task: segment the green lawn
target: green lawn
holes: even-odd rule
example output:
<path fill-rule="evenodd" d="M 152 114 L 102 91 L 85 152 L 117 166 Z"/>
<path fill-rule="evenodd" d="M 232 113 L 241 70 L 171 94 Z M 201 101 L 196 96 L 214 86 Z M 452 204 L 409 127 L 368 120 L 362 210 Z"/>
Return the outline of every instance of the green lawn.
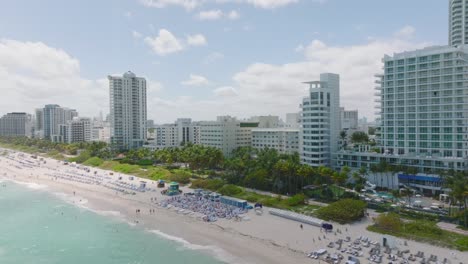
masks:
<path fill-rule="evenodd" d="M 468 251 L 468 237 L 457 233 L 447 231 L 436 227 L 435 222 L 428 221 L 424 220 L 419 220 L 407 223 L 403 223 L 399 231 L 395 231 L 381 228 L 376 225 L 372 225 L 367 228 L 370 231 L 379 233 L 392 235 L 398 237 L 417 241 L 445 247 L 457 249 L 461 251 Z"/>

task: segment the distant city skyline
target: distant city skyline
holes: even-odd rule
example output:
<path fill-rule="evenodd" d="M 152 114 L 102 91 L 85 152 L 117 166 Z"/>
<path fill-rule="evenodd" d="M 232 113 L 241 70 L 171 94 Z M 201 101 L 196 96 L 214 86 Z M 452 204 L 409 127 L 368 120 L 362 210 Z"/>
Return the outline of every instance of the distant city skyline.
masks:
<path fill-rule="evenodd" d="M 298 112 L 301 99 L 308 94 L 302 82 L 316 80 L 321 72 L 333 72 L 341 75 L 341 105 L 347 109 L 358 109 L 361 115 L 373 121 L 375 109 L 373 101 L 375 74 L 381 72 L 383 55 L 435 45 L 446 45 L 448 41 L 448 1 L 428 0 L 378 2 L 374 1 L 303 0 L 225 1 L 169 1 L 163 0 L 95 1 L 66 2 L 50 0 L 38 2 L 20 0 L 3 3 L 0 13 L 0 72 L 1 84 L 0 114 L 11 112 L 34 113 L 35 108 L 48 104 L 65 105 L 79 111 L 82 116 L 95 116 L 101 111 L 107 115 L 109 107 L 109 95 L 107 75 L 120 74 L 129 70 L 148 80 L 148 118 L 158 123 L 170 123 L 180 117 L 189 117 L 195 120 L 213 120 L 219 115 L 229 115 L 241 118 L 257 115 L 277 115 L 284 119 L 286 113 Z M 422 7 L 430 12 L 430 17 L 421 12 Z"/>

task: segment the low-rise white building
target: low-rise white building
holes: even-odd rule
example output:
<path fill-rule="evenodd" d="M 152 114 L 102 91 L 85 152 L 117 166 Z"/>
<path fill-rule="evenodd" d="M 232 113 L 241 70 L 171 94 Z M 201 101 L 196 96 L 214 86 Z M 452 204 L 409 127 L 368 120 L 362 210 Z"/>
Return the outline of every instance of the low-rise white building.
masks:
<path fill-rule="evenodd" d="M 205 121 L 197 122 L 197 126 L 200 128 L 200 144 L 217 148 L 223 151 L 224 156 L 230 156 L 235 149 L 240 147 L 251 146 L 252 134 L 252 129 L 257 128 L 258 126 L 258 122 L 244 121 L 238 121 L 235 117 L 227 116 L 219 116 L 216 121 Z"/>
<path fill-rule="evenodd" d="M 257 128 L 252 130 L 252 147 L 258 149 L 270 148 L 275 149 L 280 153 L 287 154 L 293 154 L 299 152 L 299 134 L 300 130 L 292 128 Z"/>

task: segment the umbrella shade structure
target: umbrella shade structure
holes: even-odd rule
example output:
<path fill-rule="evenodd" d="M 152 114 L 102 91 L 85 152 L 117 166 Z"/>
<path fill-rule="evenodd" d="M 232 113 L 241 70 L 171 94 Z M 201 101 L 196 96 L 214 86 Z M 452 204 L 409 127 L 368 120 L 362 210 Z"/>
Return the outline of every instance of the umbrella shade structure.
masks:
<path fill-rule="evenodd" d="M 248 205 L 247 201 L 231 197 L 220 196 L 220 201 L 221 203 L 245 209 Z"/>

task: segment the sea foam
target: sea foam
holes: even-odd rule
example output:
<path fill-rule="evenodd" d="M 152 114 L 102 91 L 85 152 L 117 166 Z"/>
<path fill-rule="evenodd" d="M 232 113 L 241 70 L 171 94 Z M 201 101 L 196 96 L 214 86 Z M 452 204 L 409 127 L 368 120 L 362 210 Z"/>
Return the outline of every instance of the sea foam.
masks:
<path fill-rule="evenodd" d="M 227 252 L 221 248 L 215 246 L 209 245 L 200 245 L 191 243 L 184 239 L 180 237 L 173 236 L 165 233 L 159 230 L 148 230 L 149 232 L 157 235 L 165 239 L 176 242 L 180 244 L 185 248 L 192 250 L 196 250 L 208 252 L 219 260 L 226 263 L 240 263 L 238 259 Z"/>
<path fill-rule="evenodd" d="M 14 180 L 10 180 L 15 183 L 26 187 L 30 189 L 39 190 L 40 190 L 44 189 L 48 187 L 47 185 L 41 184 L 30 182 L 25 182 Z"/>

